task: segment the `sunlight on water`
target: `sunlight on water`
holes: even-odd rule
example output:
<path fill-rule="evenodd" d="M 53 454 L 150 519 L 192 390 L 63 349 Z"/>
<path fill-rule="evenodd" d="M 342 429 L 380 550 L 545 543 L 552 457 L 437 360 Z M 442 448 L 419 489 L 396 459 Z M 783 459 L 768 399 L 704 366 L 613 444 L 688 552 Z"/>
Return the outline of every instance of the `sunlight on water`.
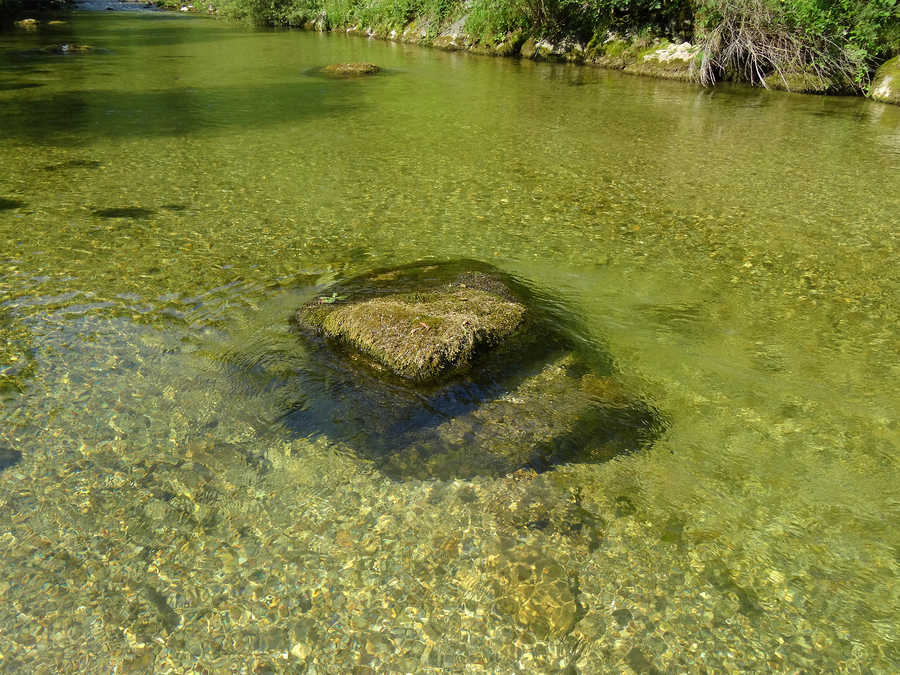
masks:
<path fill-rule="evenodd" d="M 900 108 L 854 99 L 809 97 L 727 87 L 711 90 L 570 66 L 475 57 L 339 36 L 251 29 L 178 15 L 76 14 L 67 25 L 0 35 L 0 537 L 6 573 L 0 581 L 0 661 L 5 671 L 99 670 L 282 669 L 315 672 L 531 672 L 896 670 L 898 662 L 897 568 L 900 561 L 897 396 L 897 233 Z M 290 324 L 296 308 L 356 274 L 422 260 L 483 260 L 535 287 L 584 325 L 586 348 L 607 352 L 623 387 L 665 417 L 665 431 L 654 443 L 608 461 L 461 479 L 397 481 L 341 433 L 296 433 L 284 411 L 322 408 L 321 388 L 292 380 L 314 358 Z M 364 80 L 328 80 L 313 70 L 335 61 L 376 61 L 386 72 Z M 91 54 L 56 54 L 61 43 L 93 45 Z"/>

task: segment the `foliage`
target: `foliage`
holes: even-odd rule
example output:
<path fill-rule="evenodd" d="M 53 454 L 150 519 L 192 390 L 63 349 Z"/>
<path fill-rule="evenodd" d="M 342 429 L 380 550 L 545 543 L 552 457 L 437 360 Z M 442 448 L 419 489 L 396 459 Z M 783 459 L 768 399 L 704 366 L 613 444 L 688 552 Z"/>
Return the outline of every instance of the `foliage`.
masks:
<path fill-rule="evenodd" d="M 726 76 L 763 85 L 767 75 L 774 73 L 785 81 L 788 74 L 806 74 L 833 82 L 835 88 L 865 88 L 871 68 L 896 48 L 899 0 L 698 0 L 695 22 L 702 56 L 699 72 L 701 83 L 709 85 Z M 893 31 L 894 46 L 890 36 Z"/>
<path fill-rule="evenodd" d="M 697 77 L 706 85 L 728 77 L 765 85 L 766 78 L 774 75 L 787 85 L 790 76 L 826 80 L 838 88 L 865 89 L 870 72 L 892 54 L 900 53 L 900 0 L 209 0 L 222 15 L 259 24 L 300 26 L 311 22 L 324 29 L 348 26 L 371 27 L 382 31 L 399 30 L 414 20 L 422 24 L 432 36 L 455 19 L 465 16 L 467 34 L 485 43 L 503 43 L 511 34 L 558 39 L 570 37 L 586 43 L 604 44 L 612 32 L 634 43 L 635 35 L 666 38 L 673 40 L 693 39 L 702 48 Z M 0 21 L 8 23 L 31 12 L 58 8 L 71 0 L 0 0 Z M 181 0 L 156 0 L 161 5 L 178 6 Z"/>
<path fill-rule="evenodd" d="M 324 17 L 326 28 L 355 25 L 380 28 L 388 30 L 401 28 L 416 18 L 424 18 L 438 25 L 463 5 L 459 0 L 222 0 L 219 4 L 220 12 L 233 18 L 246 19 L 259 24 L 273 24 L 302 25 Z"/>

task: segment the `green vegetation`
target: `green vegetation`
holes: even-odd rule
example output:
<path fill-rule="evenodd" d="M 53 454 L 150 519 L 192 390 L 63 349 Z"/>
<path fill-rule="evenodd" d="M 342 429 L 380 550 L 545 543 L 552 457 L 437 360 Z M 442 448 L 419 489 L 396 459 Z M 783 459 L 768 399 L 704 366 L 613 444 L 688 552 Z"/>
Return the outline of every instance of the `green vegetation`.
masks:
<path fill-rule="evenodd" d="M 622 67 L 635 63 L 636 46 L 645 48 L 661 38 L 676 43 L 691 39 L 700 49 L 692 76 L 706 86 L 727 79 L 792 90 L 827 91 L 866 90 L 876 67 L 900 51 L 900 0 L 199 0 L 194 7 L 213 6 L 220 15 L 261 24 L 299 26 L 324 30 L 355 27 L 385 35 L 414 24 L 417 38 L 430 42 L 453 23 L 461 20 L 467 44 L 491 53 L 516 54 L 529 37 L 553 41 L 572 40 L 588 46 L 588 56 L 608 67 Z M 0 0 L 0 20 L 7 24 L 41 10 L 56 9 L 67 4 L 67 0 Z M 159 5 L 179 8 L 182 0 L 156 0 Z M 640 62 L 636 70 L 646 70 Z"/>
<path fill-rule="evenodd" d="M 815 80 L 829 82 L 832 89 L 862 88 L 866 85 L 872 69 L 900 48 L 900 3 L 895 0 L 717 0 L 699 0 L 694 22 L 703 54 L 699 77 L 702 83 L 711 84 L 725 76 L 760 84 L 774 73 L 787 88 L 792 79 L 808 83 Z"/>
<path fill-rule="evenodd" d="M 588 52 L 603 64 L 623 67 L 634 51 L 628 44 L 651 45 L 656 37 L 677 43 L 689 39 L 700 47 L 694 77 L 707 86 L 726 78 L 793 90 L 792 84 L 801 83 L 804 90 L 864 90 L 874 69 L 900 49 L 900 0 L 222 0 L 216 4 L 219 14 L 265 24 L 315 27 L 322 30 L 347 27 L 367 28 L 383 35 L 414 23 L 427 40 L 462 18 L 468 43 L 485 45 L 497 53 L 515 52 L 528 36 L 555 41 L 569 39 L 588 45 Z"/>

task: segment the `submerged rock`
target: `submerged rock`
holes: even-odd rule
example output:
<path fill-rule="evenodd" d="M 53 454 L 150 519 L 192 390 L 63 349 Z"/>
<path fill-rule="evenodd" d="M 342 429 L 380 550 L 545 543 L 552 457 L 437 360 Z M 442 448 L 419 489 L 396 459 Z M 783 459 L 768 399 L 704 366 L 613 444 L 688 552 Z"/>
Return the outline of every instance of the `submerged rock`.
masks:
<path fill-rule="evenodd" d="M 365 62 L 355 62 L 353 63 L 340 63 L 327 65 L 321 69 L 322 73 L 335 76 L 344 77 L 355 77 L 374 74 L 380 72 L 380 68 L 376 64 Z"/>
<path fill-rule="evenodd" d="M 494 591 L 498 598 L 497 608 L 517 619 L 519 624 L 533 632 L 540 639 L 567 634 L 574 627 L 578 613 L 576 585 L 569 577 L 562 565 L 535 548 L 508 540 L 501 540 L 495 553 L 489 557 L 489 565 L 496 581 Z"/>
<path fill-rule="evenodd" d="M 302 371 L 291 375 L 283 422 L 301 436 L 324 435 L 355 450 L 392 478 L 468 478 L 478 475 L 503 476 L 524 467 L 544 471 L 561 462 L 597 462 L 637 449 L 654 438 L 662 427 L 658 413 L 623 386 L 608 356 L 586 337 L 570 309 L 489 265 L 468 260 L 382 269 L 334 284 L 295 313 L 295 327 L 308 352 Z"/>
<path fill-rule="evenodd" d="M 76 54 L 87 54 L 99 51 L 97 48 L 91 45 L 71 43 L 62 43 L 44 48 L 43 51 L 50 53 L 65 55 Z"/>
<path fill-rule="evenodd" d="M 6 446 L 0 446 L 0 471 L 8 468 L 20 462 L 22 458 L 21 452 Z"/>

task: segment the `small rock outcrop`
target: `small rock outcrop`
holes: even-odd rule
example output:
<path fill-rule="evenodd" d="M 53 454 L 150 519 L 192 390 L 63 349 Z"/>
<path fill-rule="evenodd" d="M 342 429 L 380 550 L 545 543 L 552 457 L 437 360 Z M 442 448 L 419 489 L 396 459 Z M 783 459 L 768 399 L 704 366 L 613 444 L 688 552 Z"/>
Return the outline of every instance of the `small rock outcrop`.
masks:
<path fill-rule="evenodd" d="M 767 88 L 771 89 L 796 93 L 821 94 L 840 89 L 835 83 L 826 77 L 810 72 L 786 72 L 784 73 L 774 73 L 769 75 L 764 79 L 764 83 Z"/>
<path fill-rule="evenodd" d="M 625 67 L 623 71 L 634 74 L 648 75 L 665 79 L 671 79 L 690 82 L 693 78 L 693 71 L 694 63 L 700 51 L 698 47 L 685 42 L 680 44 L 666 44 L 653 49 L 639 56 L 636 62 Z"/>
<path fill-rule="evenodd" d="M 80 54 L 87 54 L 97 52 L 97 48 L 91 45 L 71 43 L 62 43 L 44 48 L 43 51 L 50 53 L 63 55 Z"/>
<path fill-rule="evenodd" d="M 900 56 L 896 56 L 886 62 L 877 70 L 872 82 L 870 90 L 870 95 L 872 99 L 885 103 L 900 104 Z"/>
<path fill-rule="evenodd" d="M 343 63 L 331 64 L 323 67 L 320 71 L 324 74 L 337 77 L 357 77 L 377 74 L 381 69 L 376 64 L 365 62 L 355 62 L 351 63 Z"/>
<path fill-rule="evenodd" d="M 298 321 L 318 329 L 323 335 L 342 341 L 355 348 L 397 376 L 424 382 L 469 366 L 476 354 L 497 344 L 512 334 L 522 323 L 525 307 L 502 293 L 503 288 L 497 292 L 469 286 L 462 280 L 442 288 L 420 293 L 398 293 L 352 302 L 337 301 L 337 296 L 324 296 L 301 309 L 297 316 Z"/>

